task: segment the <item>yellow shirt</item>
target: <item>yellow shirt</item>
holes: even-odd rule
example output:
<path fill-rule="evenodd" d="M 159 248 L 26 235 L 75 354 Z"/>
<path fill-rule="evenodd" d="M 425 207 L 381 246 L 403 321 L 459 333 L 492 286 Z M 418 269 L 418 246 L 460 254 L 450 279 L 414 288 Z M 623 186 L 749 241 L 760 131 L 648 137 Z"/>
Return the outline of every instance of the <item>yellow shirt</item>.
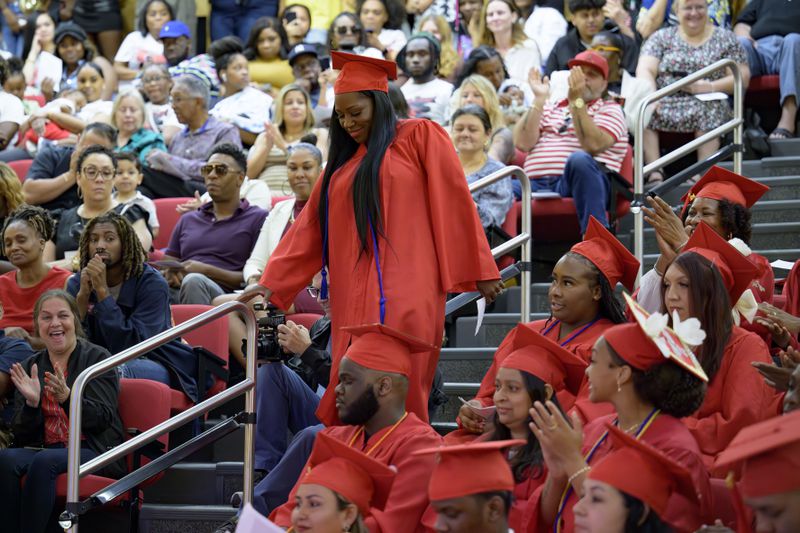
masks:
<path fill-rule="evenodd" d="M 290 3 L 304 5 L 309 9 L 311 16 L 312 28 L 319 29 L 327 31 L 331 23 L 336 16 L 343 11 L 348 11 L 355 12 L 355 6 L 356 4 L 354 0 L 294 0 Z"/>
<path fill-rule="evenodd" d="M 295 80 L 291 68 L 286 60 L 274 59 L 266 61 L 259 59 L 249 62 L 249 72 L 251 81 L 261 84 L 267 83 L 271 84 L 274 88 L 279 89 Z"/>

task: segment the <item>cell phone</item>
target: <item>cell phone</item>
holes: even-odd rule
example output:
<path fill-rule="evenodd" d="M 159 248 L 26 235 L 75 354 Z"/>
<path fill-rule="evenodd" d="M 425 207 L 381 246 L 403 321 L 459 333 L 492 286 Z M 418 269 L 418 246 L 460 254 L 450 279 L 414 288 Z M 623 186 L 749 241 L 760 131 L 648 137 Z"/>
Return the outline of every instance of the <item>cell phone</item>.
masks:
<path fill-rule="evenodd" d="M 284 20 L 288 23 L 292 22 L 293 21 L 297 18 L 297 13 L 293 11 L 291 11 L 284 14 L 283 19 Z"/>
<path fill-rule="evenodd" d="M 330 58 L 328 57 L 323 57 L 319 59 L 320 65 L 322 71 L 328 70 L 330 67 Z"/>
<path fill-rule="evenodd" d="M 657 198 L 658 195 L 653 191 L 649 191 L 646 195 L 652 198 Z"/>

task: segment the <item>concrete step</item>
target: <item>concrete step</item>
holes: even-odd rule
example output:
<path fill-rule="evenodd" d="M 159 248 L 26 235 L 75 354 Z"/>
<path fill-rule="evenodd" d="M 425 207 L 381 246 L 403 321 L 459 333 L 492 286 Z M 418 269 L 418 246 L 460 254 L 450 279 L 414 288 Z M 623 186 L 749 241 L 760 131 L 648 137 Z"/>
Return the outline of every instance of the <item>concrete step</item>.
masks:
<path fill-rule="evenodd" d="M 771 140 L 769 142 L 771 148 L 771 155 L 774 157 L 800 157 L 800 138 Z"/>
<path fill-rule="evenodd" d="M 754 224 L 765 223 L 790 222 L 795 222 L 800 221 L 800 200 L 796 199 L 788 199 L 784 200 L 774 200 L 760 201 L 755 204 L 751 210 L 752 217 L 750 222 Z"/>
<path fill-rule="evenodd" d="M 779 249 L 790 249 L 800 246 L 800 222 L 779 222 L 775 223 L 765 223 L 755 224 L 752 229 L 751 248 L 776 250 Z M 655 236 L 655 230 L 649 227 L 644 230 L 645 242 L 645 254 L 658 253 L 658 247 Z"/>
<path fill-rule="evenodd" d="M 497 298 L 494 306 L 493 313 L 509 313 L 518 312 L 520 305 L 521 288 L 517 286 L 509 288 Z M 549 312 L 549 302 L 547 294 L 551 283 L 540 282 L 531 284 L 530 296 L 531 300 L 531 311 L 542 313 Z M 536 248 L 534 247 L 532 255 L 536 256 Z"/>
<path fill-rule="evenodd" d="M 757 176 L 745 173 L 743 173 L 747 176 L 755 179 L 759 182 L 770 187 L 770 189 L 761 199 L 759 203 L 770 200 L 797 200 L 800 196 L 800 173 L 794 173 L 776 176 Z M 665 201 L 675 206 L 681 205 L 680 198 L 687 192 L 690 187 L 688 184 L 683 184 L 664 196 Z"/>
<path fill-rule="evenodd" d="M 243 462 L 212 463 L 200 462 L 186 462 L 175 465 L 167 470 L 162 478 L 144 490 L 145 501 L 149 503 L 166 504 L 224 505 L 230 503 L 230 498 L 233 493 L 242 490 Z"/>
<path fill-rule="evenodd" d="M 520 321 L 520 315 L 512 313 L 493 313 L 484 315 L 484 320 L 476 336 L 475 331 L 477 323 L 477 317 L 462 317 L 457 319 L 454 340 L 452 346 L 461 348 L 470 347 L 497 347 L 506 335 Z M 530 321 L 547 318 L 550 313 L 531 313 Z"/>
<path fill-rule="evenodd" d="M 222 524 L 236 514 L 236 510 L 229 505 L 187 505 L 155 504 L 145 503 L 142 507 L 139 520 L 139 533 L 212 533 Z"/>
<path fill-rule="evenodd" d="M 800 174 L 800 157 L 791 155 L 787 156 L 774 156 L 759 160 L 747 161 L 743 161 L 742 166 L 742 174 L 749 177 L 787 176 Z M 733 162 L 724 162 L 719 165 L 725 169 L 733 170 Z"/>

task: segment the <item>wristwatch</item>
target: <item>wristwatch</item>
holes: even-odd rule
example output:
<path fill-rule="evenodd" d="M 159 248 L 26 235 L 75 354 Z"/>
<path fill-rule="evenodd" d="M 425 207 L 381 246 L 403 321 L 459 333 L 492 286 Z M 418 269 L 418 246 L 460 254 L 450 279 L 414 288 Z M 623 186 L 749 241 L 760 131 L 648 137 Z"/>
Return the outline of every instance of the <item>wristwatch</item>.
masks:
<path fill-rule="evenodd" d="M 579 98 L 576 99 L 571 103 L 571 107 L 573 107 L 576 109 L 583 109 L 585 105 L 585 103 L 583 99 L 579 97 Z"/>

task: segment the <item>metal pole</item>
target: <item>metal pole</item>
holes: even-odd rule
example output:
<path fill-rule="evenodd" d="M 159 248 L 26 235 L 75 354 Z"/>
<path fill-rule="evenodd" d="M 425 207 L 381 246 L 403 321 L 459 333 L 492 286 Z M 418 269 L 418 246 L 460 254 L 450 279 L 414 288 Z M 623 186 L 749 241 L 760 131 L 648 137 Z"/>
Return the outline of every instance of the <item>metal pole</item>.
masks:
<path fill-rule="evenodd" d="M 253 491 L 254 459 L 255 421 L 256 411 L 255 407 L 257 382 L 256 377 L 256 344 L 257 324 L 255 316 L 248 306 L 248 311 L 245 315 L 246 335 L 247 340 L 246 351 L 246 377 L 253 381 L 253 387 L 247 390 L 245 394 L 245 411 L 250 418 L 244 425 L 244 442 L 243 503 L 252 503 Z"/>
<path fill-rule="evenodd" d="M 744 87 L 742 74 L 738 66 L 734 63 L 732 67 L 734 78 L 734 100 L 733 105 L 734 119 L 738 121 L 738 125 L 734 130 L 734 145 L 743 146 L 743 117 Z M 734 172 L 741 175 L 742 169 L 743 150 L 736 150 L 733 155 L 733 168 Z"/>
<path fill-rule="evenodd" d="M 522 200 L 521 205 L 521 232 L 527 235 L 528 239 L 522 244 L 521 251 L 521 258 L 522 266 L 520 280 L 521 285 L 520 306 L 520 322 L 525 323 L 530 322 L 530 314 L 531 300 L 530 296 L 531 276 L 532 240 L 531 199 L 531 187 L 529 178 L 521 168 L 515 167 L 514 172 L 520 183 L 522 192 L 521 193 Z"/>

